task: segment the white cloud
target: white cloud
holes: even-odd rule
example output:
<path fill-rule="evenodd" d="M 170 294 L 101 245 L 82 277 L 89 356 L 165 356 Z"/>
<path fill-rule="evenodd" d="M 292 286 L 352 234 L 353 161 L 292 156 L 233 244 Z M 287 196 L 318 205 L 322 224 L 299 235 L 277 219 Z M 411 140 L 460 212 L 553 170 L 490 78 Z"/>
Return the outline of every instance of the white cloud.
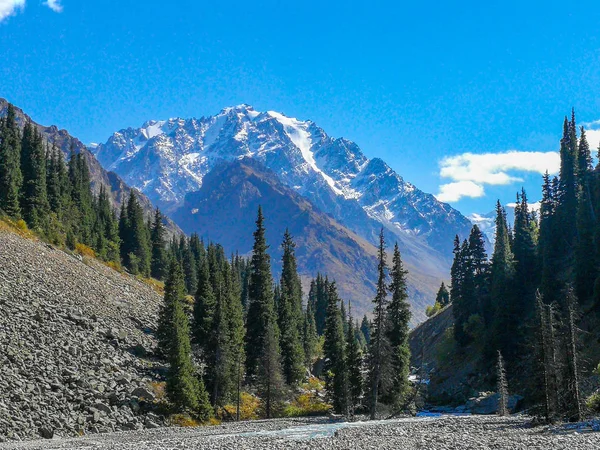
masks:
<path fill-rule="evenodd" d="M 59 13 L 63 11 L 63 7 L 61 3 L 61 0 L 47 0 L 47 1 L 43 3 L 55 12 Z"/>
<path fill-rule="evenodd" d="M 459 181 L 446 184 L 440 185 L 440 192 L 435 196 L 439 201 L 446 202 L 454 202 L 463 197 L 467 197 L 476 198 L 484 196 L 485 192 L 483 186 L 472 181 Z"/>
<path fill-rule="evenodd" d="M 17 10 L 22 10 L 25 6 L 25 0 L 0 0 L 0 22 L 1 22 L 10 16 L 16 14 Z"/>
<path fill-rule="evenodd" d="M 560 158 L 558 152 L 532 152 L 512 150 L 501 153 L 490 153 L 478 154 L 468 153 L 444 158 L 440 163 L 440 177 L 451 179 L 452 183 L 440 185 L 440 192 L 436 197 L 441 201 L 452 202 L 464 197 L 481 197 L 485 194 L 484 185 L 507 185 L 523 180 L 517 176 L 519 172 L 530 172 L 542 174 L 547 171 L 552 174 L 557 173 L 560 167 Z"/>

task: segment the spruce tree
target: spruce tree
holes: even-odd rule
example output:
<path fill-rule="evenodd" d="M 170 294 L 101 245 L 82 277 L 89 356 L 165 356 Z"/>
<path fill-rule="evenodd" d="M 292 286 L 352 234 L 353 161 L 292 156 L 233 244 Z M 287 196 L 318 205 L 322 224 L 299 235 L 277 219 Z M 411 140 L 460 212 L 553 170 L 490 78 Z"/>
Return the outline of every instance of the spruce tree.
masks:
<path fill-rule="evenodd" d="M 259 383 L 259 389 L 265 404 L 265 411 L 268 418 L 271 414 L 274 401 L 280 392 L 281 368 L 281 358 L 279 344 L 279 330 L 277 324 L 277 317 L 274 307 L 273 283 L 270 264 L 270 258 L 267 252 L 268 248 L 265 236 L 264 219 L 261 208 L 259 206 L 254 241 L 249 284 L 249 301 L 247 317 L 246 351 L 247 373 L 249 379 Z"/>
<path fill-rule="evenodd" d="M 127 203 L 126 214 L 127 218 L 125 232 L 121 237 L 122 240 L 126 245 L 128 252 L 125 259 L 125 263 L 129 270 L 136 274 L 140 274 L 144 276 L 149 276 L 150 272 L 150 259 L 151 253 L 149 243 L 149 231 L 146 224 L 142 208 L 133 189 L 132 189 Z"/>
<path fill-rule="evenodd" d="M 444 282 L 442 282 L 438 291 L 436 295 L 436 303 L 440 304 L 440 306 L 444 307 L 450 304 L 450 294 Z"/>
<path fill-rule="evenodd" d="M 537 224 L 533 215 L 529 210 L 526 192 L 523 188 L 517 196 L 515 211 L 514 242 L 512 246 L 514 257 L 514 275 L 513 294 L 515 297 L 515 313 L 517 317 L 527 318 L 531 317 L 535 309 L 535 292 L 539 284 L 539 280 L 536 248 L 537 234 Z"/>
<path fill-rule="evenodd" d="M 364 337 L 366 344 L 370 344 L 371 332 L 371 324 L 366 315 L 364 315 L 361 322 L 360 329 Z"/>
<path fill-rule="evenodd" d="M 20 161 L 21 149 L 21 136 L 16 121 L 16 114 L 13 105 L 9 103 L 6 117 L 0 120 L 0 213 L 3 212 L 15 219 L 20 218 L 21 212 L 19 200 L 19 194 L 23 180 L 22 177 Z"/>
<path fill-rule="evenodd" d="M 151 230 L 151 269 L 150 273 L 152 277 L 158 280 L 164 280 L 166 273 L 167 255 L 165 237 L 166 232 L 163 223 L 163 218 L 162 214 L 158 208 L 156 207 Z"/>
<path fill-rule="evenodd" d="M 508 407 L 508 385 L 506 375 L 506 371 L 503 358 L 501 353 L 502 352 L 498 351 L 497 358 L 497 381 L 498 403 L 499 404 L 497 414 L 500 416 L 506 416 L 509 414 Z"/>
<path fill-rule="evenodd" d="M 324 367 L 326 386 L 328 397 L 336 413 L 347 414 L 348 410 L 348 377 L 346 361 L 345 344 L 345 337 L 343 331 L 342 317 L 340 313 L 340 300 L 337 293 L 336 282 L 331 282 L 329 286 L 328 303 L 324 339 L 324 349 L 325 362 Z"/>
<path fill-rule="evenodd" d="M 387 371 L 389 360 L 390 350 L 385 328 L 386 324 L 387 298 L 387 269 L 384 234 L 382 227 L 379 238 L 378 261 L 378 278 L 376 295 L 373 301 L 374 305 L 373 319 L 369 351 L 369 362 L 370 418 L 375 420 L 381 385 L 389 381 L 384 375 Z"/>
<path fill-rule="evenodd" d="M 410 305 L 408 301 L 407 284 L 406 277 L 408 273 L 404 268 L 399 249 L 396 242 L 393 257 L 393 265 L 391 273 L 391 282 L 390 286 L 391 300 L 387 305 L 387 322 L 386 331 L 391 353 L 391 373 L 393 379 L 386 395 L 392 404 L 400 406 L 404 399 L 409 386 L 408 378 L 410 370 L 409 323 L 411 318 Z"/>
<path fill-rule="evenodd" d="M 193 296 L 197 289 L 197 272 L 196 259 L 193 253 L 189 244 L 189 240 L 182 236 L 181 239 L 182 264 L 185 276 L 187 293 Z"/>
<path fill-rule="evenodd" d="M 296 386 L 304 377 L 304 361 L 305 357 L 301 339 L 303 329 L 302 314 L 302 292 L 300 279 L 298 275 L 294 250 L 295 244 L 287 228 L 282 245 L 283 252 L 281 282 L 280 280 L 281 292 L 278 307 L 278 325 L 281 333 L 280 342 L 283 370 L 287 385 Z"/>
<path fill-rule="evenodd" d="M 600 259 L 595 243 L 595 239 L 600 239 L 600 235 L 595 228 L 598 205 L 594 200 L 592 163 L 590 149 L 582 126 L 579 147 L 578 179 L 579 183 L 579 194 L 577 208 L 577 235 L 575 243 L 575 287 L 577 297 L 582 304 L 586 303 L 593 297 L 595 280 L 598 275 Z"/>
<path fill-rule="evenodd" d="M 313 308 L 314 303 L 308 302 L 306 312 L 304 315 L 303 342 L 304 354 L 305 359 L 304 364 L 310 370 L 312 370 L 312 364 L 315 356 L 318 338 L 315 322 Z"/>
<path fill-rule="evenodd" d="M 363 378 L 362 374 L 363 358 L 361 347 L 356 335 L 356 330 L 353 321 L 351 311 L 351 305 L 349 301 L 347 322 L 346 347 L 346 364 L 348 376 L 348 403 L 351 416 L 360 404 L 363 391 Z"/>
<path fill-rule="evenodd" d="M 514 277 L 514 258 L 510 246 L 505 210 L 498 200 L 496 208 L 496 239 L 490 269 L 491 283 L 490 294 L 494 317 L 493 324 L 493 332 L 489 334 L 490 342 L 487 349 L 498 348 L 509 362 L 513 362 L 516 355 L 515 341 L 517 337 L 517 329 L 518 319 L 514 295 L 511 290 Z"/>
<path fill-rule="evenodd" d="M 161 347 L 167 351 L 169 366 L 166 389 L 168 397 L 177 410 L 189 412 L 203 420 L 208 420 L 212 413 L 212 409 L 208 401 L 208 396 L 201 380 L 195 377 L 191 354 L 190 332 L 188 318 L 185 308 L 185 287 L 182 270 L 178 262 L 172 261 L 169 273 L 165 286 L 164 305 L 162 312 L 162 318 Z"/>
<path fill-rule="evenodd" d="M 24 127 L 21 149 L 21 170 L 23 178 L 21 201 L 21 206 L 24 218 L 30 228 L 42 231 L 46 224 L 46 216 L 50 209 L 48 202 L 46 182 L 46 154 L 42 137 L 36 128 L 29 121 Z"/>

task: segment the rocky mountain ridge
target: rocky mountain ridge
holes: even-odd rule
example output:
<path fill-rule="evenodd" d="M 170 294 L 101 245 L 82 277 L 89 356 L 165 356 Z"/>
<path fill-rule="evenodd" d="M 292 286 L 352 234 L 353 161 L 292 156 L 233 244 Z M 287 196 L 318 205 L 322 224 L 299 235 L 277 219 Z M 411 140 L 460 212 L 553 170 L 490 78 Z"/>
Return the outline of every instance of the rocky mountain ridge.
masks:
<path fill-rule="evenodd" d="M 117 173 L 128 183 L 142 191 L 153 201 L 169 212 L 181 206 L 187 193 L 199 190 L 206 175 L 222 163 L 245 157 L 255 158 L 276 174 L 281 181 L 348 228 L 373 244 L 382 226 L 394 236 L 389 241 L 398 240 L 404 255 L 432 273 L 444 276 L 449 268 L 453 235 L 468 236 L 470 222 L 457 211 L 406 181 L 379 158 L 368 159 L 354 142 L 341 138 L 333 138 L 311 121 L 301 121 L 273 111 L 259 112 L 247 104 L 223 109 L 218 115 L 196 119 L 174 119 L 145 122 L 141 128 L 128 128 L 114 133 L 106 142 L 91 149 L 103 166 Z"/>

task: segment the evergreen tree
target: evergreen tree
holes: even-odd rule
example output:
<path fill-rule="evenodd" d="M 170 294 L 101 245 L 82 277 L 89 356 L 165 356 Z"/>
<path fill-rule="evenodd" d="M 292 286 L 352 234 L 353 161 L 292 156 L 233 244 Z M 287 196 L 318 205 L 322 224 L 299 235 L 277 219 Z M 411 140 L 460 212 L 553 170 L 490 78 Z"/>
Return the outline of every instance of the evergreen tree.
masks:
<path fill-rule="evenodd" d="M 151 253 L 149 243 L 149 231 L 145 222 L 143 210 L 139 202 L 133 189 L 132 189 L 127 203 L 126 212 L 127 219 L 124 223 L 120 221 L 120 227 L 121 239 L 126 245 L 127 254 L 125 255 L 124 262 L 131 272 L 145 276 L 149 276 L 150 272 L 150 259 Z M 122 223 L 127 226 L 121 226 Z"/>
<path fill-rule="evenodd" d="M 188 294 L 192 295 L 196 292 L 197 288 L 197 272 L 196 259 L 193 253 L 189 244 L 189 240 L 186 239 L 185 236 L 181 236 L 181 242 L 182 264 L 185 276 L 186 286 Z"/>
<path fill-rule="evenodd" d="M 346 361 L 345 344 L 345 337 L 343 331 L 342 317 L 340 313 L 340 300 L 337 293 L 336 283 L 332 282 L 329 286 L 327 316 L 324 337 L 324 349 L 325 363 L 324 368 L 327 393 L 336 413 L 348 414 L 348 377 Z"/>
<path fill-rule="evenodd" d="M 281 334 L 280 343 L 284 377 L 288 385 L 296 385 L 304 378 L 304 363 L 305 357 L 301 339 L 303 329 L 302 312 L 302 292 L 300 279 L 298 275 L 294 250 L 295 244 L 287 228 L 282 245 L 283 250 L 281 279 L 280 283 L 281 291 L 278 307 L 278 324 Z"/>
<path fill-rule="evenodd" d="M 361 322 L 360 329 L 364 337 L 366 344 L 370 344 L 371 332 L 371 324 L 368 319 L 366 315 L 364 315 Z"/>
<path fill-rule="evenodd" d="M 508 407 L 508 387 L 506 375 L 506 371 L 503 358 L 501 353 L 502 352 L 498 351 L 497 364 L 497 388 L 499 399 L 498 398 L 499 405 L 497 413 L 500 416 L 506 416 L 509 414 Z"/>
<path fill-rule="evenodd" d="M 329 281 L 320 274 L 318 274 L 315 283 L 315 305 L 314 309 L 316 329 L 319 336 L 322 336 L 324 332 L 326 318 L 326 314 L 328 302 Z"/>
<path fill-rule="evenodd" d="M 380 233 L 378 255 L 378 278 L 376 295 L 373 301 L 374 305 L 374 310 L 369 352 L 369 377 L 370 399 L 370 415 L 371 419 L 375 419 L 380 387 L 388 381 L 385 376 L 390 351 L 385 329 L 386 323 L 387 295 L 387 269 L 384 234 L 382 228 Z"/>
<path fill-rule="evenodd" d="M 191 354 L 191 345 L 190 341 L 188 317 L 184 307 L 185 287 L 182 269 L 177 262 L 173 261 L 170 268 L 168 277 L 165 287 L 164 306 L 162 312 L 161 348 L 166 349 L 169 362 L 169 369 L 167 377 L 167 395 L 177 410 L 191 412 L 202 420 L 207 420 L 213 413 L 202 381 L 195 377 Z"/>
<path fill-rule="evenodd" d="M 21 207 L 23 212 L 23 216 L 30 228 L 34 229 L 43 230 L 46 225 L 46 216 L 50 209 L 48 203 L 46 181 L 46 153 L 44 147 L 42 136 L 29 121 L 24 127 L 21 149 L 21 171 L 23 178 L 23 182 L 21 200 Z"/>
<path fill-rule="evenodd" d="M 450 304 L 450 294 L 447 288 L 444 283 L 443 281 L 436 295 L 436 303 L 440 304 L 440 306 L 444 307 Z"/>
<path fill-rule="evenodd" d="M 304 355 L 305 359 L 304 363 L 307 368 L 312 369 L 313 360 L 315 356 L 318 338 L 315 322 L 313 309 L 313 303 L 309 302 L 307 305 L 307 309 L 304 318 L 303 341 Z"/>
<path fill-rule="evenodd" d="M 270 417 L 273 396 L 277 391 L 280 377 L 281 361 L 279 345 L 279 332 L 274 308 L 273 285 L 270 263 L 270 258 L 267 252 L 268 248 L 265 236 L 264 219 L 261 208 L 259 206 L 254 241 L 249 284 L 249 301 L 247 319 L 246 347 L 247 375 L 250 379 L 255 379 L 258 375 L 262 388 L 262 393 L 270 397 L 266 401 L 266 414 Z"/>
<path fill-rule="evenodd" d="M 6 117 L 0 120 L 0 212 L 3 212 L 14 218 L 19 218 L 21 214 L 19 199 L 19 194 L 23 180 L 22 177 L 20 161 L 21 149 L 21 139 L 19 129 L 16 122 L 15 108 L 9 103 Z"/>
<path fill-rule="evenodd" d="M 390 388 L 386 394 L 393 405 L 400 406 L 409 387 L 408 377 L 410 370 L 409 323 L 411 317 L 410 306 L 408 298 L 406 277 L 408 273 L 404 268 L 397 242 L 394 249 L 390 289 L 392 298 L 387 307 L 387 325 L 386 330 L 391 352 L 391 368 L 392 380 Z"/>
<path fill-rule="evenodd" d="M 74 215 L 71 225 L 76 236 L 77 241 L 91 247 L 94 245 L 92 229 L 95 220 L 95 216 L 93 208 L 93 197 L 91 189 L 90 176 L 88 165 L 82 152 L 76 155 L 72 144 L 68 170 L 68 176 L 70 184 L 70 192 Z"/>
<path fill-rule="evenodd" d="M 362 373 L 363 357 L 360 344 L 356 336 L 356 330 L 353 324 L 351 312 L 351 306 L 349 301 L 348 311 L 346 341 L 346 364 L 348 376 L 348 405 L 350 410 L 350 414 L 353 415 L 355 410 L 360 405 L 363 389 L 363 380 Z"/>
<path fill-rule="evenodd" d="M 539 284 L 537 257 L 536 251 L 537 231 L 537 224 L 533 214 L 529 211 L 529 207 L 525 190 L 523 188 L 520 194 L 517 194 L 517 199 L 515 211 L 514 242 L 512 246 L 514 257 L 514 273 L 513 294 L 515 297 L 515 315 L 518 317 L 527 318 L 531 317 L 535 309 L 535 292 Z"/>
<path fill-rule="evenodd" d="M 585 303 L 593 297 L 595 280 L 598 275 L 600 261 L 595 241 L 600 238 L 600 234 L 596 229 L 597 202 L 594 202 L 592 163 L 590 149 L 582 126 L 579 147 L 579 174 L 578 178 L 579 184 L 579 195 L 577 207 L 577 237 L 575 243 L 575 284 L 576 294 L 580 302 Z"/>
<path fill-rule="evenodd" d="M 163 218 L 162 214 L 158 208 L 155 209 L 154 219 L 151 230 L 151 269 L 150 273 L 152 277 L 158 280 L 162 280 L 165 279 L 165 274 L 167 267 L 167 255 L 165 237 L 166 232 L 163 223 Z"/>
<path fill-rule="evenodd" d="M 514 344 L 517 337 L 517 329 L 518 319 L 514 296 L 511 290 L 514 277 L 514 258 L 510 248 L 508 229 L 505 211 L 498 200 L 496 208 L 496 239 L 491 264 L 491 286 L 490 290 L 491 302 L 494 313 L 493 332 L 489 334 L 491 341 L 488 350 L 495 348 L 499 349 L 509 362 L 514 361 L 516 348 Z"/>
<path fill-rule="evenodd" d="M 560 155 L 561 162 L 558 195 L 557 212 L 560 230 L 563 238 L 554 243 L 563 254 L 569 258 L 574 244 L 576 234 L 577 190 L 577 165 L 578 155 L 575 120 L 574 113 L 573 113 L 571 122 L 565 117 L 563 129 L 563 136 L 561 140 Z"/>

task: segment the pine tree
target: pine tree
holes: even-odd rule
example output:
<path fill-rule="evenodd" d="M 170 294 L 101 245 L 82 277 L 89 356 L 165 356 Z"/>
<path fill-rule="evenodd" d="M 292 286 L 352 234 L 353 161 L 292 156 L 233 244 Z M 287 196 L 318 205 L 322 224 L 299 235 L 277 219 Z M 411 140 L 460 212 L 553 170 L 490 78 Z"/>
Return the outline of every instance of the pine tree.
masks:
<path fill-rule="evenodd" d="M 347 414 L 348 410 L 348 376 L 346 363 L 345 344 L 345 337 L 343 331 L 342 317 L 340 313 L 340 300 L 337 293 L 336 283 L 332 282 L 329 286 L 328 303 L 323 347 L 325 359 L 325 363 L 324 367 L 326 386 L 328 397 L 333 405 L 334 410 L 338 413 Z"/>
<path fill-rule="evenodd" d="M 132 189 L 127 203 L 126 212 L 127 219 L 125 223 L 124 232 L 120 237 L 125 244 L 128 251 L 124 259 L 125 264 L 131 272 L 145 276 L 149 276 L 150 272 L 150 262 L 151 252 L 149 242 L 149 231 L 145 222 L 143 210 L 133 189 Z M 122 229 L 120 222 L 120 234 Z"/>
<path fill-rule="evenodd" d="M 405 396 L 409 386 L 408 378 L 410 370 L 409 323 L 411 318 L 410 305 L 408 301 L 407 284 L 406 277 L 408 273 L 404 268 L 397 243 L 395 244 L 393 258 L 393 265 L 391 273 L 391 283 L 389 288 L 392 297 L 387 306 L 387 321 L 386 332 L 391 352 L 391 373 L 393 378 L 390 388 L 386 394 L 392 404 L 400 406 Z"/>
<path fill-rule="evenodd" d="M 565 117 L 563 129 L 563 136 L 561 140 L 560 155 L 561 162 L 560 171 L 557 208 L 557 212 L 560 230 L 563 238 L 554 243 L 565 256 L 569 256 L 574 244 L 576 233 L 577 191 L 577 165 L 578 155 L 575 120 L 574 113 L 573 113 L 571 122 Z"/>
<path fill-rule="evenodd" d="M 489 334 L 491 341 L 487 349 L 498 348 L 508 361 L 512 362 L 516 356 L 514 343 L 517 336 L 517 329 L 518 319 L 516 315 L 515 299 L 511 289 L 514 276 L 514 258 L 510 248 L 508 229 L 505 211 L 498 200 L 496 208 L 496 237 L 490 272 L 491 280 L 490 294 L 494 317 L 493 326 L 493 332 Z"/>
<path fill-rule="evenodd" d="M 530 211 L 525 190 L 523 188 L 517 196 L 515 211 L 514 242 L 512 246 L 515 264 L 513 291 L 516 300 L 515 307 L 515 313 L 517 317 L 522 317 L 527 318 L 531 317 L 535 309 L 535 292 L 539 283 L 538 267 L 536 250 L 537 232 L 537 224 L 535 219 Z"/>
<path fill-rule="evenodd" d="M 42 136 L 29 121 L 24 128 L 21 149 L 21 170 L 23 177 L 23 182 L 21 200 L 21 207 L 23 212 L 23 216 L 29 227 L 33 229 L 43 230 L 46 225 L 46 216 L 50 209 L 47 198 L 46 175 L 46 153 L 44 147 Z"/>
<path fill-rule="evenodd" d="M 578 179 L 579 183 L 579 194 L 577 208 L 577 237 L 575 243 L 575 285 L 577 297 L 583 305 L 593 297 L 595 280 L 598 275 L 600 261 L 594 239 L 600 239 L 600 234 L 595 229 L 598 204 L 593 201 L 593 179 L 591 155 L 584 128 L 582 126 L 579 147 Z"/>
<path fill-rule="evenodd" d="M 323 278 L 322 274 L 318 274 L 315 283 L 316 288 L 315 291 L 315 306 L 314 310 L 316 327 L 318 335 L 322 336 L 324 332 L 328 299 L 327 297 L 329 288 L 329 282 L 327 277 Z"/>
<path fill-rule="evenodd" d="M 151 230 L 151 269 L 150 273 L 152 277 L 158 280 L 164 280 L 166 273 L 167 255 L 165 237 L 166 232 L 163 223 L 163 218 L 162 214 L 158 208 L 155 209 L 154 219 Z"/>
<path fill-rule="evenodd" d="M 15 219 L 20 217 L 21 213 L 19 198 L 19 193 L 23 182 L 20 163 L 21 147 L 21 138 L 19 129 L 16 123 L 16 114 L 13 105 L 9 103 L 6 117 L 0 120 L 0 213 L 3 212 Z"/>
<path fill-rule="evenodd" d="M 161 347 L 166 350 L 169 362 L 166 391 L 169 398 L 177 410 L 190 412 L 202 420 L 207 420 L 213 413 L 202 381 L 195 377 L 191 354 L 191 348 L 188 317 L 184 307 L 185 287 L 182 269 L 177 262 L 173 261 L 170 268 L 168 277 L 165 287 L 164 306 L 162 312 L 162 330 L 159 336 L 161 340 Z"/>
<path fill-rule="evenodd" d="M 181 241 L 182 264 L 184 272 L 186 284 L 186 287 L 188 294 L 192 295 L 196 292 L 197 288 L 197 273 L 198 269 L 196 265 L 196 259 L 193 253 L 189 244 L 189 240 L 186 239 L 185 236 L 181 236 Z"/>
<path fill-rule="evenodd" d="M 272 399 L 276 398 L 281 377 L 281 359 L 279 345 L 279 332 L 274 308 L 273 285 L 270 263 L 270 258 L 267 252 L 268 248 L 265 236 L 264 219 L 261 208 L 259 206 L 254 241 L 249 284 L 249 301 L 247 319 L 246 347 L 247 375 L 252 381 L 258 377 L 261 388 L 261 393 L 269 398 L 263 398 L 266 403 L 266 414 L 270 418 L 272 403 Z"/>
<path fill-rule="evenodd" d="M 363 390 L 363 378 L 362 373 L 363 357 L 360 344 L 357 338 L 351 312 L 351 305 L 349 301 L 348 311 L 346 341 L 346 364 L 348 376 L 348 402 L 350 413 L 353 416 L 356 409 L 360 404 Z"/>
<path fill-rule="evenodd" d="M 303 342 L 304 354 L 305 358 L 304 365 L 311 371 L 313 360 L 315 356 L 318 338 L 315 322 L 313 309 L 313 304 L 309 301 L 306 312 L 304 315 Z"/>
<path fill-rule="evenodd" d="M 508 385 L 506 375 L 506 371 L 503 358 L 501 353 L 502 352 L 498 351 L 497 362 L 497 389 L 499 398 L 498 399 L 498 405 L 499 403 L 497 414 L 500 416 L 506 416 L 509 414 L 508 407 Z"/>
<path fill-rule="evenodd" d="M 450 294 L 447 288 L 444 283 L 443 281 L 436 295 L 436 303 L 440 304 L 440 306 L 444 307 L 450 304 Z"/>
<path fill-rule="evenodd" d="M 287 385 L 296 386 L 304 377 L 304 361 L 305 357 L 301 339 L 303 329 L 302 314 L 302 292 L 300 279 L 298 275 L 294 250 L 295 244 L 287 228 L 282 245 L 283 250 L 281 279 L 280 283 L 281 289 L 280 299 L 278 303 L 278 325 L 281 333 L 280 342 L 283 370 Z"/>
<path fill-rule="evenodd" d="M 366 344 L 370 344 L 371 332 L 371 324 L 366 315 L 364 315 L 361 322 L 360 329 L 364 337 Z"/>
<path fill-rule="evenodd" d="M 380 387 L 382 383 L 387 381 L 384 375 L 386 371 L 390 351 L 385 329 L 386 323 L 387 292 L 386 273 L 387 269 L 384 234 L 382 228 L 380 233 L 378 255 L 378 278 L 376 295 L 373 301 L 374 305 L 374 310 L 369 352 L 369 377 L 370 399 L 370 418 L 375 420 Z"/>

